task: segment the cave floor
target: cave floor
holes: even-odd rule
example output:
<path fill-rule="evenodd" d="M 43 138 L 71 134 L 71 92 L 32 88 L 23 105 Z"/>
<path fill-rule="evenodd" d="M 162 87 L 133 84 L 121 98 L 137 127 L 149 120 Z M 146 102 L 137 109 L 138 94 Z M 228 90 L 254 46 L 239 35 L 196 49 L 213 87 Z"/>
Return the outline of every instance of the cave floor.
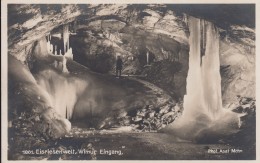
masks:
<path fill-rule="evenodd" d="M 90 159 L 103 160 L 243 160 L 248 158 L 248 152 L 244 150 L 243 152 L 232 153 L 231 149 L 241 150 L 240 148 L 227 144 L 198 144 L 180 140 L 166 133 L 152 132 L 142 132 L 132 131 L 128 128 L 113 129 L 105 130 L 98 130 L 73 126 L 71 134 L 61 139 L 56 143 L 59 148 L 75 150 L 73 154 L 59 155 L 53 155 L 47 159 L 54 160 L 86 160 Z M 164 94 L 161 90 L 147 82 L 134 78 L 129 78 L 143 84 L 150 88 L 154 93 Z M 75 62 L 69 62 L 69 67 L 72 72 L 77 72 L 77 74 L 84 74 L 84 70 L 80 72 Z M 209 152 L 210 149 L 219 151 L 217 152 L 219 153 Z M 86 153 L 80 153 L 84 148 Z M 228 150 L 228 154 L 224 152 Z"/>
<path fill-rule="evenodd" d="M 91 160 L 89 159 L 98 160 L 244 160 L 252 158 L 250 152 L 241 147 L 230 145 L 226 143 L 212 144 L 199 144 L 180 140 L 169 134 L 156 132 L 143 132 L 133 131 L 126 127 L 117 128 L 105 130 L 98 130 L 82 127 L 72 126 L 71 133 L 60 139 L 47 141 L 46 144 L 46 149 L 61 150 L 68 152 L 65 154 L 50 154 L 46 155 L 42 154 L 38 155 L 27 155 L 26 159 L 55 160 Z M 126 80 L 129 80 L 128 86 L 131 80 L 134 86 L 141 83 L 147 87 L 145 91 L 148 91 L 155 96 L 159 95 L 163 99 L 167 98 L 163 90 L 147 82 L 131 77 Z M 87 77 L 85 68 L 74 62 L 69 61 L 68 66 L 70 73 L 76 76 L 80 76 Z M 115 79 L 114 76 L 109 75 L 105 78 L 122 84 L 125 84 L 121 80 Z M 237 150 L 241 152 L 232 152 L 231 149 Z M 214 153 L 216 149 L 218 153 Z M 48 147 L 47 144 L 52 144 Z"/>
<path fill-rule="evenodd" d="M 83 160 L 87 159 L 106 160 L 240 160 L 246 159 L 247 155 L 245 151 L 232 154 L 231 149 L 238 149 L 240 148 L 225 144 L 198 144 L 179 140 L 168 134 L 153 132 L 131 132 L 124 128 L 117 130 L 94 130 L 79 128 L 73 132 L 73 136 L 68 136 L 59 140 L 56 145 L 60 148 L 74 150 L 74 154 L 60 155 L 53 155 L 48 159 L 53 160 L 61 159 L 68 160 Z M 207 151 L 210 149 L 217 149 L 220 153 L 211 153 Z M 79 152 L 85 149 L 86 153 L 81 153 Z M 229 149 L 229 153 L 224 153 L 224 151 Z M 224 150 L 221 154 L 220 150 Z"/>

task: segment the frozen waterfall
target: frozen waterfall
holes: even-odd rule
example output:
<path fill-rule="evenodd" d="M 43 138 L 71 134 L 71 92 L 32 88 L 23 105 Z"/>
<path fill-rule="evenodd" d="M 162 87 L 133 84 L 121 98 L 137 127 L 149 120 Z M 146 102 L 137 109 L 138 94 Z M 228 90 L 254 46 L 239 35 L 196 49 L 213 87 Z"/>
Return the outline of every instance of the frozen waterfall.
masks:
<path fill-rule="evenodd" d="M 184 97 L 184 110 L 182 116 L 172 124 L 166 127 L 165 131 L 170 132 L 183 139 L 190 140 L 204 139 L 206 135 L 208 140 L 211 137 L 217 138 L 215 137 L 226 135 L 237 131 L 239 119 L 237 114 L 222 108 L 221 81 L 220 72 L 219 49 L 219 34 L 217 28 L 210 22 L 191 17 L 188 17 L 188 24 L 190 33 L 189 42 L 190 46 L 189 59 L 189 69 L 187 79 L 186 95 Z"/>
<path fill-rule="evenodd" d="M 200 21 L 200 19 L 190 18 L 189 21 L 190 34 L 191 32 L 189 43 L 190 41 L 189 66 L 189 70 L 187 80 L 187 93 L 184 98 L 184 108 L 183 116 L 188 116 L 196 114 L 198 112 L 198 108 L 200 108 L 200 113 L 206 114 L 211 120 L 215 119 L 217 114 L 222 110 L 221 85 L 220 69 L 219 56 L 219 35 L 217 30 L 212 23 L 204 21 Z M 205 52 L 203 52 L 204 47 L 206 43 Z M 206 54 L 204 56 L 200 55 L 204 53 Z M 206 37 L 202 36 L 206 35 Z"/>

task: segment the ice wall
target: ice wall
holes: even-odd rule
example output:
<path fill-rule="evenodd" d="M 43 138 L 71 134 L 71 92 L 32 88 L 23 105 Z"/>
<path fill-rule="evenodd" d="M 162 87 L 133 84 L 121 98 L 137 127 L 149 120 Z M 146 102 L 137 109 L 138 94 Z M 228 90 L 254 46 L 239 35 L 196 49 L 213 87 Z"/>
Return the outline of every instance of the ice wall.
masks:
<path fill-rule="evenodd" d="M 47 69 L 40 72 L 40 73 L 36 75 L 36 79 L 39 86 L 46 91 L 50 95 L 51 99 L 51 104 L 54 109 L 63 117 L 67 119 L 71 119 L 74 109 L 74 107 L 79 97 L 86 87 L 86 82 L 83 81 L 77 78 L 71 77 L 70 77 L 66 75 L 59 74 L 51 69 Z"/>

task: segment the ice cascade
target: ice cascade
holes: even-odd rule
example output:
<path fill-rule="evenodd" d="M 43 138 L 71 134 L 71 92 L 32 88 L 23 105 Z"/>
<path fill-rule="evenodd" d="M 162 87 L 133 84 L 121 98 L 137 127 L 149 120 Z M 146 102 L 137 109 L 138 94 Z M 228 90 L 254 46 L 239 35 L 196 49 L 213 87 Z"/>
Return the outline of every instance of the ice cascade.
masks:
<path fill-rule="evenodd" d="M 177 136 L 183 139 L 200 141 L 201 140 L 206 140 L 205 135 L 207 140 L 232 133 L 237 131 L 239 120 L 238 115 L 232 112 L 222 108 L 221 81 L 220 70 L 219 47 L 219 34 L 217 28 L 211 23 L 197 18 L 189 17 L 188 20 L 188 24 L 190 33 L 189 42 L 190 46 L 189 59 L 189 69 L 187 79 L 186 95 L 184 97 L 184 110 L 182 116 L 164 130 L 174 133 Z"/>

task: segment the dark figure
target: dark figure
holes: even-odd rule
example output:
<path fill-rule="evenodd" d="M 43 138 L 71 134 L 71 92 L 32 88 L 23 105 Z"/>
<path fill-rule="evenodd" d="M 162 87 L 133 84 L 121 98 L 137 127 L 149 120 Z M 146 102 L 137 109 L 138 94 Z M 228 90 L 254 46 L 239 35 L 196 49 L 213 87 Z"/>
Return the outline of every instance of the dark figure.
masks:
<path fill-rule="evenodd" d="M 122 66 L 123 62 L 120 56 L 117 57 L 116 66 L 116 76 L 118 77 L 122 76 L 121 75 Z"/>

